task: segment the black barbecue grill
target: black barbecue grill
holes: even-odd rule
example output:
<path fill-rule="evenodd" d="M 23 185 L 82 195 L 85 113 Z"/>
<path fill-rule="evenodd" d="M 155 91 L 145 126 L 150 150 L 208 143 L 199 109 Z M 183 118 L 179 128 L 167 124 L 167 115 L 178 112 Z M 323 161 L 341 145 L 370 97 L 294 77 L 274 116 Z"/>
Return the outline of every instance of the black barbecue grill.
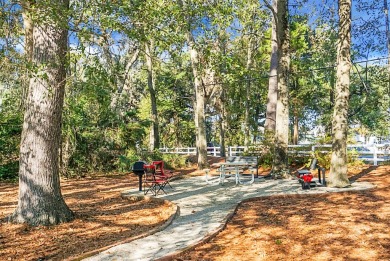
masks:
<path fill-rule="evenodd" d="M 133 173 L 138 176 L 139 180 L 139 191 L 142 191 L 142 178 L 145 173 L 144 165 L 146 164 L 146 163 L 142 161 L 138 161 L 134 163 L 132 169 Z"/>

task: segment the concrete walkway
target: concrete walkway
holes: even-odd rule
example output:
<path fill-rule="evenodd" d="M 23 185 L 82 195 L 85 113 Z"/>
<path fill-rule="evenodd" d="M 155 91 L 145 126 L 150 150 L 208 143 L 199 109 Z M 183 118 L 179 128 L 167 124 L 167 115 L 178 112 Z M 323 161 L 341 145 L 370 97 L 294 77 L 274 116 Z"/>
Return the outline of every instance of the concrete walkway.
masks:
<path fill-rule="evenodd" d="M 180 207 L 180 215 L 164 230 L 152 235 L 124 244 L 113 247 L 94 256 L 84 259 L 89 261 L 104 260 L 155 260 L 176 253 L 181 250 L 194 245 L 223 228 L 228 216 L 233 212 L 238 203 L 245 199 L 256 197 L 285 194 L 313 194 L 318 193 L 337 192 L 368 189 L 374 187 L 372 184 L 364 182 L 354 182 L 350 188 L 337 189 L 322 187 L 316 187 L 309 190 L 303 190 L 297 180 L 272 180 L 256 179 L 252 185 L 235 185 L 234 179 L 222 186 L 217 183 L 211 185 L 206 183 L 203 176 L 172 181 L 172 185 L 175 189 L 166 189 L 168 195 L 158 195 L 158 197 L 172 201 Z M 143 195 L 143 193 L 136 190 L 125 191 L 124 194 L 129 196 L 134 195 Z"/>

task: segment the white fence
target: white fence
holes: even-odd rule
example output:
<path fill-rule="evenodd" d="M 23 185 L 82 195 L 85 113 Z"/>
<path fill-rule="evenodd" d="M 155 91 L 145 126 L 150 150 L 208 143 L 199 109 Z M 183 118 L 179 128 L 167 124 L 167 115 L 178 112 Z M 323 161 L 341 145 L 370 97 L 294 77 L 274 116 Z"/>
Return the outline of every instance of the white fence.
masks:
<path fill-rule="evenodd" d="M 390 149 L 390 145 L 377 144 L 372 145 L 348 145 L 348 150 L 354 150 L 357 154 L 359 159 L 373 164 L 374 165 L 378 165 L 378 162 L 390 161 L 390 157 L 389 155 Z M 288 148 L 289 148 L 288 153 L 291 155 L 312 157 L 315 153 L 313 152 L 328 153 L 331 151 L 331 144 L 326 144 L 324 145 L 289 145 Z M 196 155 L 196 147 L 184 147 L 182 148 L 159 148 L 160 152 L 165 153 L 179 154 L 188 155 Z M 226 156 L 237 156 L 241 155 L 246 151 L 258 150 L 260 147 L 250 147 L 248 148 L 244 146 L 230 146 L 226 148 Z M 220 147 L 207 147 L 208 155 L 216 156 L 220 156 Z"/>

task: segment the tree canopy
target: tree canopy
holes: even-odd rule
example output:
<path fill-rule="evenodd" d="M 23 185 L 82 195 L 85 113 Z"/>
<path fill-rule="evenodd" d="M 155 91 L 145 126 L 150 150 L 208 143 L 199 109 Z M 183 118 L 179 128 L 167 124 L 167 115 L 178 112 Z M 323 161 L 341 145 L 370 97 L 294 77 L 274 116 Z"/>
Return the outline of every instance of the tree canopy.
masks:
<path fill-rule="evenodd" d="M 148 1 L 70 1 L 68 11 L 50 1 L 24 1 L 18 2 L 3 0 L 0 4 L 0 61 L 1 65 L 0 78 L 0 178 L 6 178 L 16 173 L 20 139 L 28 79 L 42 72 L 42 67 L 29 61 L 27 19 L 37 23 L 49 16 L 68 32 L 68 58 L 66 62 L 65 94 L 61 128 L 60 161 L 61 174 L 69 176 L 91 171 L 112 171 L 125 167 L 143 151 L 160 147 L 196 146 L 204 151 L 206 142 L 213 142 L 224 146 L 260 144 L 264 138 L 270 71 L 271 39 L 273 12 L 271 2 L 266 0 L 256 1 L 168 1 L 164 0 Z M 338 1 L 297 0 L 286 2 L 288 13 L 290 65 L 287 72 L 289 122 L 287 128 L 290 136 L 289 143 L 306 141 L 315 142 L 315 138 L 331 136 L 332 132 L 332 114 L 335 98 L 338 28 Z M 351 70 L 348 119 L 349 134 L 357 133 L 387 139 L 389 135 L 389 80 L 386 17 L 379 5 L 367 0 L 354 1 L 352 11 Z M 204 137 L 196 135 L 201 127 L 198 117 L 204 117 Z M 204 116 L 195 113 L 200 109 L 197 105 L 204 108 Z M 196 52 L 197 63 L 193 59 L 191 50 Z M 202 147 L 196 142 L 204 139 Z M 314 129 L 318 137 L 311 136 Z M 30 11 L 27 17 L 24 10 Z"/>

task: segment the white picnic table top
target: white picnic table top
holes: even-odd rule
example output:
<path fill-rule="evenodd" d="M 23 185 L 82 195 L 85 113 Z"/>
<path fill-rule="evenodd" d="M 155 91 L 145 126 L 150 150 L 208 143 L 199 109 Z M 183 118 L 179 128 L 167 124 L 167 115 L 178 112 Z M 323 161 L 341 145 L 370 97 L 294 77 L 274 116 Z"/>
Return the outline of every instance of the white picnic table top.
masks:
<path fill-rule="evenodd" d="M 236 185 L 241 184 L 252 184 L 254 180 L 254 175 L 252 172 L 252 179 L 248 182 L 242 182 L 240 179 L 240 173 L 241 167 L 246 167 L 250 165 L 248 162 L 242 161 L 238 161 L 240 162 L 221 162 L 215 163 L 210 166 L 215 167 L 219 167 L 220 169 L 219 181 L 217 182 L 223 185 L 227 177 L 226 175 L 226 171 L 229 170 L 233 169 L 229 167 L 234 167 L 235 173 L 234 171 L 235 177 L 235 181 Z M 210 170 L 205 170 L 205 174 L 206 182 L 209 183 L 208 177 L 209 171 Z"/>

